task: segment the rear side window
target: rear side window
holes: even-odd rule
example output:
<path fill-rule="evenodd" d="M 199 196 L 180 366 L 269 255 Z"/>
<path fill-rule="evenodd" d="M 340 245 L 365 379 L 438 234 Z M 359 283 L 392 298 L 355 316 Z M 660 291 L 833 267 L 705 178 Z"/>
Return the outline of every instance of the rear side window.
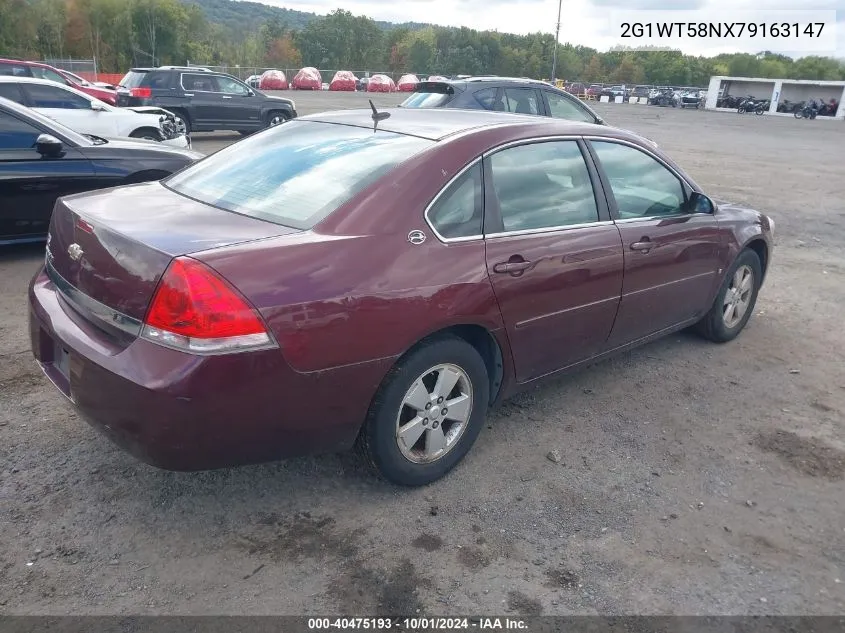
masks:
<path fill-rule="evenodd" d="M 0 150 L 17 149 L 30 149 L 34 147 L 37 139 L 41 131 L 28 123 L 10 115 L 4 112 L 0 112 Z"/>
<path fill-rule="evenodd" d="M 490 88 L 478 91 L 473 95 L 476 101 L 483 109 L 490 110 L 502 109 L 500 108 L 496 108 L 496 98 L 497 88 Z"/>
<path fill-rule="evenodd" d="M 214 92 L 219 92 L 216 81 L 216 77 L 212 75 L 203 73 L 190 74 L 186 73 L 181 75 L 181 83 L 184 90 L 189 91 Z"/>
<path fill-rule="evenodd" d="M 414 155 L 432 146 L 434 141 L 380 130 L 374 133 L 373 129 L 306 121 L 293 121 L 230 146 L 165 180 L 164 184 L 175 192 L 219 208 L 298 229 L 309 229 L 368 186 Z"/>
<path fill-rule="evenodd" d="M 438 198 L 428 213 L 428 219 L 439 234 L 445 238 L 452 238 L 478 236 L 482 234 L 483 213 L 482 208 L 482 167 L 480 161 L 466 171 L 448 186 Z"/>
<path fill-rule="evenodd" d="M 598 222 L 598 212 L 591 180 L 582 153 L 575 141 L 548 141 L 512 147 L 497 152 L 490 157 L 491 173 L 500 211 L 503 231 L 513 231 L 562 228 L 567 226 Z"/>
<path fill-rule="evenodd" d="M 4 62 L 0 64 L 0 75 L 20 77 L 31 77 L 32 75 L 28 66 Z"/>
<path fill-rule="evenodd" d="M 26 91 L 33 108 L 62 109 L 91 109 L 90 102 L 86 99 L 67 90 L 57 87 L 38 84 L 28 84 L 22 88 Z"/>
<path fill-rule="evenodd" d="M 537 97 L 537 91 L 533 89 L 523 89 L 525 88 L 513 89 L 508 88 L 504 90 L 505 96 L 505 103 L 507 107 L 507 111 L 514 113 L 536 115 L 540 113 L 540 110 Z"/>
<path fill-rule="evenodd" d="M 17 84 L 13 83 L 0 83 L 0 97 L 5 98 L 18 103 L 24 104 L 23 96 Z"/>

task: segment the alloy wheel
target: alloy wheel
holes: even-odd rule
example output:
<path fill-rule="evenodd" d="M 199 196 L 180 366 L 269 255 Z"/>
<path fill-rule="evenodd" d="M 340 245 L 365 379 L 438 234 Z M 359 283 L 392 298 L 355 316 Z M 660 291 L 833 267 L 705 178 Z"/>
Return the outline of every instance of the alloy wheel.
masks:
<path fill-rule="evenodd" d="M 473 406 L 472 384 L 466 372 L 455 364 L 441 364 L 429 369 L 414 381 L 402 400 L 396 420 L 396 441 L 403 456 L 411 462 L 419 464 L 431 463 L 440 459 L 456 446 L 468 425 Z"/>
<path fill-rule="evenodd" d="M 742 265 L 735 271 L 725 295 L 723 303 L 723 321 L 726 328 L 732 329 L 740 323 L 745 315 L 750 305 L 754 288 L 754 273 L 750 266 Z"/>
<path fill-rule="evenodd" d="M 272 127 L 283 123 L 287 120 L 283 115 L 277 114 L 270 118 L 269 122 L 269 126 Z"/>

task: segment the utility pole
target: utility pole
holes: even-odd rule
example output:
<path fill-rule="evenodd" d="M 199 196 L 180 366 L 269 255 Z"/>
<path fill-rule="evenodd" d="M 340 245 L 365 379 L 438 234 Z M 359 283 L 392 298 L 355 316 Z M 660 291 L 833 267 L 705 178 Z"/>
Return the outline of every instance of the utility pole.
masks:
<path fill-rule="evenodd" d="M 556 84 L 556 75 L 557 53 L 559 33 L 560 30 L 561 18 L 562 0 L 559 0 L 558 16 L 556 26 L 553 54 L 552 81 L 553 84 Z"/>

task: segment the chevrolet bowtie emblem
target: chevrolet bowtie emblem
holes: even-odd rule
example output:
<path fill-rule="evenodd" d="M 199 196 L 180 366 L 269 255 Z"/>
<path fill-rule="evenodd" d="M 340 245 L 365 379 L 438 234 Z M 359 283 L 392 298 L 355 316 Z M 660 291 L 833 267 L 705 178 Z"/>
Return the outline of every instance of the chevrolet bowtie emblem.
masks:
<path fill-rule="evenodd" d="M 72 243 L 68 248 L 68 254 L 73 261 L 77 261 L 83 256 L 83 251 L 81 247 L 76 243 Z"/>

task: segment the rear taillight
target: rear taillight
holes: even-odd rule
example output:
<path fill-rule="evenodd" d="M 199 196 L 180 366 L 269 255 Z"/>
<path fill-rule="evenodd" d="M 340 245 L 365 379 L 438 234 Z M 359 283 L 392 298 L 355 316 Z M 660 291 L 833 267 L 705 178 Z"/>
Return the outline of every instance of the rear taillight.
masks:
<path fill-rule="evenodd" d="M 151 92 L 151 88 L 147 87 L 142 87 L 138 88 L 131 88 L 129 92 L 131 97 L 146 98 L 150 98 L 152 94 Z"/>
<path fill-rule="evenodd" d="M 141 337 L 159 344 L 192 353 L 213 354 L 273 347 L 274 343 L 261 319 L 243 297 L 223 279 L 205 265 L 191 258 L 179 257 L 171 262 L 158 285 L 145 318 Z"/>

